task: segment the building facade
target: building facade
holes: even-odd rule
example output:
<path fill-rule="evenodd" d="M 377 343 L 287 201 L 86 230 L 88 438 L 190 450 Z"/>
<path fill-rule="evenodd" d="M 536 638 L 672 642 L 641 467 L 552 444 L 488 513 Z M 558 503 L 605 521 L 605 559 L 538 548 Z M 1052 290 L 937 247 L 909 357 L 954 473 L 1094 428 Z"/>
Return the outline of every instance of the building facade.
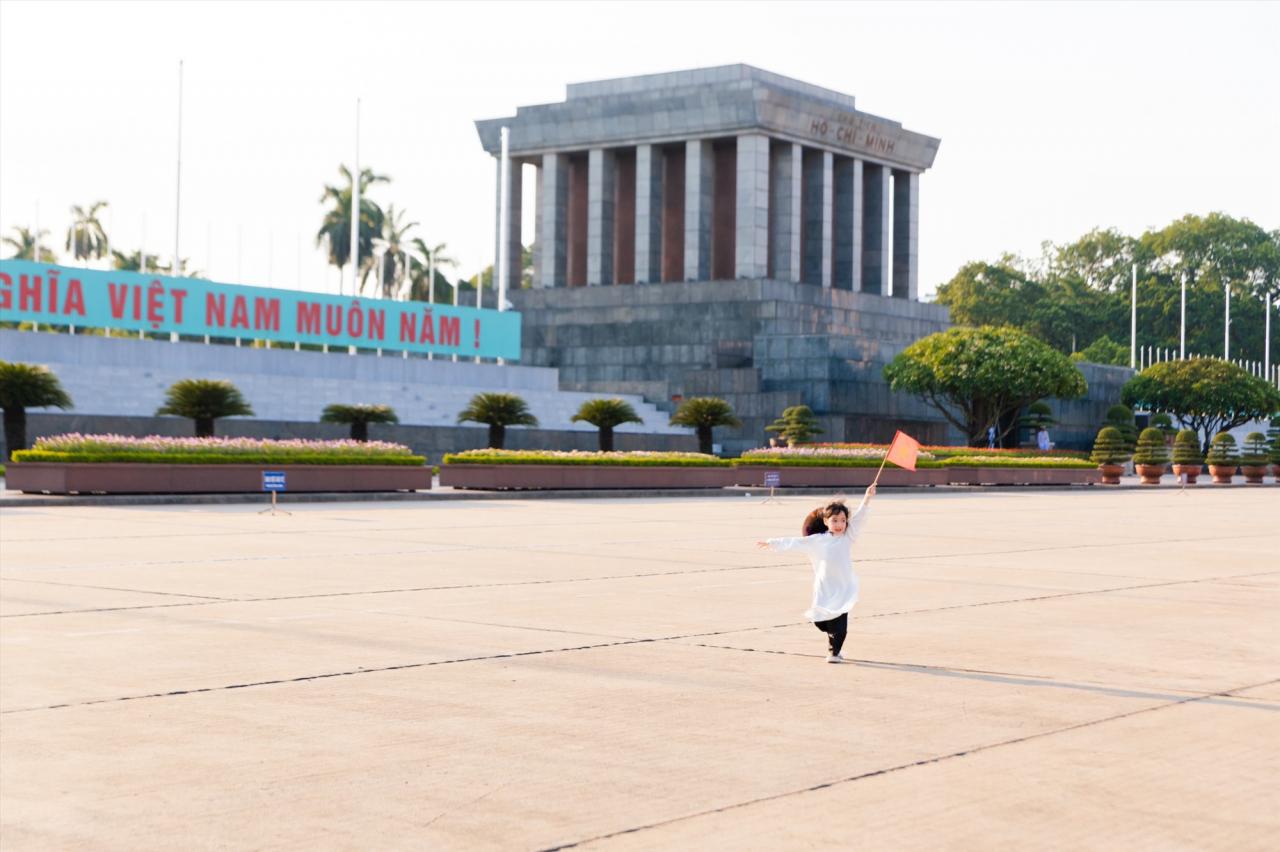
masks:
<path fill-rule="evenodd" d="M 498 155 L 501 126 L 509 127 L 509 191 L 506 231 L 495 238 L 508 241 L 508 281 L 521 281 L 522 169 L 529 164 L 537 170 L 534 234 L 534 286 L 543 288 L 762 278 L 917 300 L 918 290 L 918 229 L 921 174 L 933 164 L 940 140 L 904 129 L 900 123 L 858 111 L 853 97 L 742 64 L 569 85 L 565 102 L 518 108 L 515 116 L 475 122 L 484 149 Z"/>

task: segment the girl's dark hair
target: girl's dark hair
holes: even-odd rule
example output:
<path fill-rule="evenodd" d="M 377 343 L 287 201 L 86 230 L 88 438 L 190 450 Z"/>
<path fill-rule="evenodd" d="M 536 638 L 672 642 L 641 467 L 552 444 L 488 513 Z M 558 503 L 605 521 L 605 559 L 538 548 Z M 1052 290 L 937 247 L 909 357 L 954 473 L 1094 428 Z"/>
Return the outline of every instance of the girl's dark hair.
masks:
<path fill-rule="evenodd" d="M 807 515 L 802 523 L 802 535 L 807 536 L 824 533 L 828 531 L 825 523 L 824 514 L 827 507 L 818 507 L 812 511 Z"/>
<path fill-rule="evenodd" d="M 836 514 L 843 514 L 848 519 L 850 515 L 848 507 L 841 501 L 835 501 L 828 504 L 821 509 L 823 519 L 829 518 Z"/>

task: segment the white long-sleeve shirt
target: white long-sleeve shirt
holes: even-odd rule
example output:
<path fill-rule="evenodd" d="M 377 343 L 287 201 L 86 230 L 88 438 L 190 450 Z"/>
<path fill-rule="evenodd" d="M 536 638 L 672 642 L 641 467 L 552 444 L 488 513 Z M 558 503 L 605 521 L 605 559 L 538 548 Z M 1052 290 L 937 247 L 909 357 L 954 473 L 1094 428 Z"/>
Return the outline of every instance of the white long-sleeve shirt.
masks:
<path fill-rule="evenodd" d="M 853 569 L 852 546 L 865 523 L 869 507 L 866 499 L 851 516 L 845 531 L 841 536 L 834 536 L 830 533 L 799 537 L 773 538 L 766 540 L 770 550 L 781 551 L 795 550 L 803 552 L 810 558 L 814 572 L 812 605 L 804 614 L 806 618 L 814 622 L 830 620 L 850 611 L 858 599 L 859 581 Z"/>

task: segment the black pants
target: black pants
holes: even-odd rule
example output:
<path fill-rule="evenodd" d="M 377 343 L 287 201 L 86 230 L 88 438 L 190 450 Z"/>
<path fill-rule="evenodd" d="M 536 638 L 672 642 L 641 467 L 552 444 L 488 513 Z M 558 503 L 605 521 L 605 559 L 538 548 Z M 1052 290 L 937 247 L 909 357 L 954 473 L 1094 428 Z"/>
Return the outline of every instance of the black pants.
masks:
<path fill-rule="evenodd" d="M 820 630 L 828 634 L 829 649 L 832 655 L 839 655 L 846 637 L 847 631 L 848 613 L 843 613 L 835 619 L 814 622 L 815 626 Z"/>

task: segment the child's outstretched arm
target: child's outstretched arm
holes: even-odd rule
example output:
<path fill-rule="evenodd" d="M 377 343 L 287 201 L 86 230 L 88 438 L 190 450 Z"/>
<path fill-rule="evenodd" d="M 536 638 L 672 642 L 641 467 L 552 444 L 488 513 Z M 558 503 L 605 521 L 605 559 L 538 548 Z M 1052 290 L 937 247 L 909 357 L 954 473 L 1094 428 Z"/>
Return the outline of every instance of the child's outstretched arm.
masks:
<path fill-rule="evenodd" d="M 861 529 L 865 523 L 868 513 L 870 500 L 876 495 L 876 485 L 872 484 L 867 489 L 861 502 L 849 519 L 846 535 L 855 536 L 860 533 Z"/>

